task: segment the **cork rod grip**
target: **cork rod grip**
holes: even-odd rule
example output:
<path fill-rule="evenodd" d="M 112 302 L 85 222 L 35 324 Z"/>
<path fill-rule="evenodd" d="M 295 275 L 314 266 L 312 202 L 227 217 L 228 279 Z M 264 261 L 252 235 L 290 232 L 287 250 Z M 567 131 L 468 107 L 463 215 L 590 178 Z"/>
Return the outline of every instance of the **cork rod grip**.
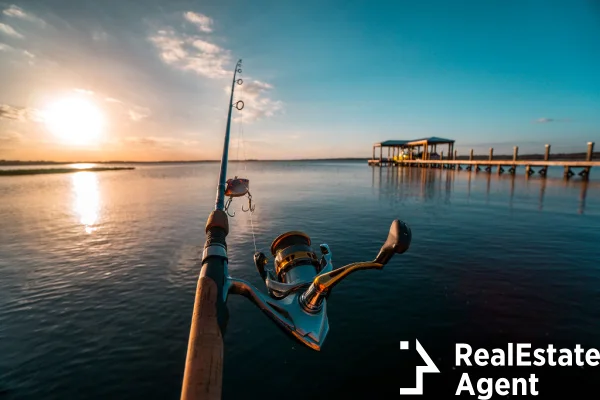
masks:
<path fill-rule="evenodd" d="M 210 277 L 201 274 L 198 283 L 195 300 L 184 375 L 181 400 L 221 400 L 222 384 L 223 356 L 224 352 L 223 339 L 217 316 L 218 315 L 219 291 L 216 282 Z"/>

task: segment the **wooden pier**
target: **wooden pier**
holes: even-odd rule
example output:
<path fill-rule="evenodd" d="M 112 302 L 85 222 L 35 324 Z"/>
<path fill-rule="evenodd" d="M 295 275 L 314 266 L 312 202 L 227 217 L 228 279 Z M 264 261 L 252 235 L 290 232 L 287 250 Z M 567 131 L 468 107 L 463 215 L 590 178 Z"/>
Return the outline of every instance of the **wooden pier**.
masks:
<path fill-rule="evenodd" d="M 560 166 L 564 168 L 563 178 L 569 179 L 576 174 L 585 180 L 589 179 L 590 172 L 592 167 L 600 167 L 600 161 L 593 161 L 594 142 L 588 142 L 585 160 L 551 160 L 550 145 L 546 145 L 544 157 L 542 160 L 518 160 L 518 147 L 514 147 L 513 159 L 494 159 L 492 147 L 487 159 L 475 158 L 472 148 L 468 159 L 458 159 L 456 150 L 450 158 L 444 159 L 443 152 L 439 159 L 418 159 L 402 159 L 398 157 L 375 158 L 368 160 L 368 165 L 385 166 L 402 166 L 426 168 L 437 168 L 476 171 L 474 172 L 484 171 L 490 173 L 494 170 L 498 174 L 506 173 L 515 174 L 518 167 L 525 167 L 526 177 L 537 173 L 545 178 L 549 166 Z"/>

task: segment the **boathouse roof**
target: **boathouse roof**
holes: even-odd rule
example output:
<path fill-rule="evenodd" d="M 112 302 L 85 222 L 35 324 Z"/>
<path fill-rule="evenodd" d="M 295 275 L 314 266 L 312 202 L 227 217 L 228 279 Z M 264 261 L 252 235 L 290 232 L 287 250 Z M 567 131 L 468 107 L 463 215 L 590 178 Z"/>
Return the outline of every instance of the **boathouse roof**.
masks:
<path fill-rule="evenodd" d="M 406 140 L 387 140 L 379 143 L 375 143 L 374 146 L 388 147 L 392 147 L 408 145 L 425 142 L 432 144 L 443 144 L 454 143 L 456 140 L 443 138 L 432 136 L 434 137 L 429 137 L 416 139 Z"/>

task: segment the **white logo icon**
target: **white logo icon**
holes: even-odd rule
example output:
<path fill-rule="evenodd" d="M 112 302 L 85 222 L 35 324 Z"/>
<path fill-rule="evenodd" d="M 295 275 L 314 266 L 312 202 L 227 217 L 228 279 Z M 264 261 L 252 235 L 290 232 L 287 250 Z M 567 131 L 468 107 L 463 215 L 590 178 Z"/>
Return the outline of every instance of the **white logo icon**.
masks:
<path fill-rule="evenodd" d="M 423 395 L 423 373 L 439 373 L 440 371 L 423 348 L 418 340 L 416 340 L 416 347 L 419 354 L 425 362 L 427 366 L 416 366 L 416 387 L 412 388 L 400 388 L 400 395 Z M 400 350 L 409 350 L 409 341 L 400 341 Z"/>

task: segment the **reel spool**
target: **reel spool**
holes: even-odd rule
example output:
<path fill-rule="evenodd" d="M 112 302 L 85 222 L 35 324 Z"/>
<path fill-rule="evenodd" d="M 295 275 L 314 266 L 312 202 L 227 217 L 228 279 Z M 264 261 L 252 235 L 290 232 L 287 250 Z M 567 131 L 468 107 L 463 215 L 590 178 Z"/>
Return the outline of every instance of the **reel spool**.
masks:
<path fill-rule="evenodd" d="M 309 236 L 302 232 L 298 231 L 289 231 L 278 236 L 271 244 L 271 253 L 274 257 L 274 272 L 278 281 L 285 283 L 293 283 L 302 280 L 312 280 L 321 268 L 319 260 L 316 254 L 311 247 L 311 240 Z"/>

